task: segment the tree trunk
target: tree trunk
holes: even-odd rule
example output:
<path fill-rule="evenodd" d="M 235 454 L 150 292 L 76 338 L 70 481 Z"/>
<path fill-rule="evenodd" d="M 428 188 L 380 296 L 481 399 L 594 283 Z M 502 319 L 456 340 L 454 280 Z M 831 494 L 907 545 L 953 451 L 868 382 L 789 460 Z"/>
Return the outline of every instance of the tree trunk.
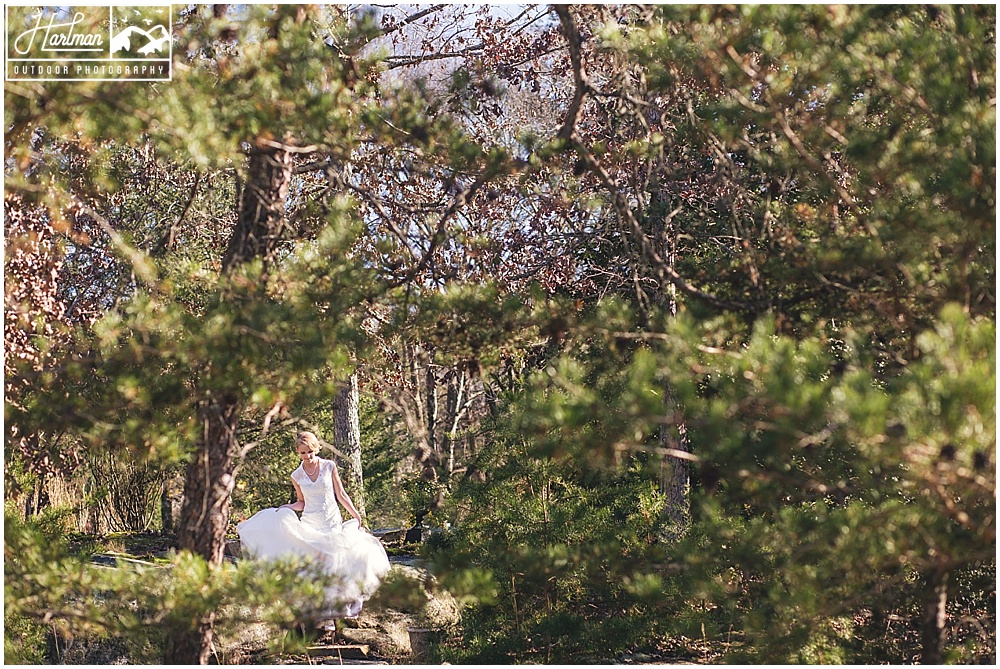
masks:
<path fill-rule="evenodd" d="M 174 629 L 169 632 L 165 648 L 165 661 L 166 665 L 195 664 L 207 665 L 211 653 L 214 630 L 215 613 L 211 612 L 196 623 L 196 628 L 187 633 L 177 633 Z"/>
<path fill-rule="evenodd" d="M 465 372 L 454 369 L 449 374 L 446 415 L 449 427 L 445 434 L 445 438 L 447 446 L 447 465 L 446 469 L 448 478 L 451 478 L 455 470 L 455 444 L 459 425 L 463 412 L 463 403 L 465 399 L 466 379 Z"/>
<path fill-rule="evenodd" d="M 235 481 L 233 471 L 239 448 L 235 437 L 241 406 L 234 396 L 204 400 L 198 409 L 202 430 L 198 451 L 187 467 L 184 500 L 178 526 L 178 547 L 201 556 L 211 565 L 222 564 L 230 510 L 230 497 Z M 207 664 L 212 650 L 215 612 L 209 611 L 185 630 L 172 630 L 168 637 L 165 658 L 167 664 Z"/>
<path fill-rule="evenodd" d="M 183 507 L 177 525 L 179 548 L 201 556 L 213 567 L 222 564 L 229 517 L 230 496 L 235 483 L 234 470 L 239 449 L 235 434 L 243 404 L 236 391 L 219 393 L 211 392 L 199 403 L 198 410 L 202 431 L 195 455 L 186 470 Z M 284 226 L 285 203 L 292 174 L 292 155 L 286 148 L 263 140 L 250 154 L 247 182 L 240 201 L 237 225 L 225 252 L 222 270 L 225 275 L 247 262 L 259 258 L 269 266 Z M 212 647 L 215 612 L 207 612 L 201 619 L 193 621 L 188 629 L 169 629 L 165 659 L 168 664 L 207 664 Z"/>
<path fill-rule="evenodd" d="M 243 263 L 259 258 L 269 265 L 284 229 L 285 203 L 288 193 L 293 167 L 292 152 L 262 145 L 252 152 L 248 166 L 247 183 L 243 189 L 236 230 L 230 239 L 223 260 L 223 274 L 228 273 Z"/>
<path fill-rule="evenodd" d="M 171 483 L 175 474 L 168 474 L 162 482 L 159 500 L 161 523 L 161 531 L 168 534 L 174 530 L 175 517 L 171 493 Z"/>
<path fill-rule="evenodd" d="M 665 496 L 665 506 L 660 517 L 658 537 L 661 541 L 670 542 L 677 540 L 685 534 L 690 524 L 690 468 L 689 461 L 675 456 L 663 455 L 661 461 L 660 492 Z M 690 452 L 684 423 L 676 427 L 676 436 L 668 425 L 660 427 L 660 447 L 685 452 Z M 671 409 L 676 408 L 676 402 L 669 388 L 666 397 L 668 405 Z"/>
<path fill-rule="evenodd" d="M 201 556 L 211 564 L 221 564 L 223 558 L 224 540 L 229 518 L 229 498 L 235 483 L 233 472 L 239 448 L 235 435 L 242 405 L 233 395 L 203 401 L 198 409 L 202 430 L 197 456 L 189 462 L 186 471 L 185 494 L 178 531 L 178 544 L 180 549 L 186 549 Z"/>
<path fill-rule="evenodd" d="M 439 407 L 436 378 L 429 353 L 426 359 L 425 377 L 426 395 L 427 408 L 426 406 L 426 418 L 427 438 L 428 444 L 435 457 L 435 461 L 440 463 L 442 459 L 437 439 L 437 433 L 439 413 Z"/>
<path fill-rule="evenodd" d="M 356 372 L 341 386 L 334 400 L 335 426 L 334 445 L 345 456 L 346 461 L 339 463 L 345 475 L 343 479 L 349 495 L 362 518 L 366 518 L 364 495 L 359 413 L 359 401 L 358 380 Z"/>
<path fill-rule="evenodd" d="M 946 568 L 937 565 L 928 576 L 924 599 L 921 629 L 922 654 L 921 659 L 921 664 L 941 664 L 945 630 L 946 614 L 948 572 Z"/>
<path fill-rule="evenodd" d="M 666 505 L 660 518 L 659 539 L 663 541 L 675 541 L 686 533 L 690 524 L 690 464 L 688 460 L 674 456 L 665 455 L 661 461 L 661 493 L 666 497 Z M 691 452 L 684 422 L 677 422 L 675 431 L 669 424 L 660 427 L 660 447 L 685 452 Z M 662 242 L 664 246 L 662 252 L 672 267 L 676 260 L 676 234 L 672 217 L 667 216 Z M 662 305 L 664 301 L 672 316 L 676 317 L 678 308 L 676 284 L 671 283 L 657 295 L 657 302 Z M 666 384 L 664 388 L 665 410 L 680 416 L 679 406 L 673 388 Z M 668 211 L 668 203 L 657 197 L 657 208 L 662 212 Z"/>

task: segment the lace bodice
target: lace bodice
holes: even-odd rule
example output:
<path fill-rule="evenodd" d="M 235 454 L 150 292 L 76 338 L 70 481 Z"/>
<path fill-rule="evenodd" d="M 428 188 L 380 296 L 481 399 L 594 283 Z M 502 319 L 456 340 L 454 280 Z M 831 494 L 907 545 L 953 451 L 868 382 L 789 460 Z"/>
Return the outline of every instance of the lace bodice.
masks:
<path fill-rule="evenodd" d="M 310 479 L 301 464 L 291 475 L 293 479 L 300 487 L 305 504 L 301 518 L 302 522 L 323 528 L 338 529 L 342 521 L 342 515 L 333 489 L 332 478 L 334 464 L 331 460 L 319 459 L 320 467 L 315 481 Z"/>

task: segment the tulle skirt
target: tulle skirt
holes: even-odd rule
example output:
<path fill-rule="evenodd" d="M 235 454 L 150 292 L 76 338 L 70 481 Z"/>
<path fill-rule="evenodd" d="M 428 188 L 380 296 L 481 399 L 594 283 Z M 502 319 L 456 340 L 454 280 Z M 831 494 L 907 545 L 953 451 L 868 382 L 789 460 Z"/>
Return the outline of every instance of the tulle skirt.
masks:
<path fill-rule="evenodd" d="M 375 591 L 391 567 L 386 553 L 378 538 L 360 529 L 355 519 L 343 523 L 316 519 L 314 515 L 305 513 L 301 521 L 293 510 L 268 508 L 261 511 L 237 526 L 244 556 L 265 560 L 304 558 L 316 562 L 332 579 L 335 584 L 325 589 L 329 617 L 353 617 L 359 613 L 362 605 Z"/>

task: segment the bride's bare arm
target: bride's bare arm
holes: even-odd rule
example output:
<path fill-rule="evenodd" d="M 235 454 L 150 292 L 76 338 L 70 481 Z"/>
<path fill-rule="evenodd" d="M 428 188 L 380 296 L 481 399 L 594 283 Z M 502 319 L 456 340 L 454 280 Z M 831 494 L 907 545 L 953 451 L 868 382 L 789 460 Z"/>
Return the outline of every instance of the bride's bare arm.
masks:
<path fill-rule="evenodd" d="M 294 479 L 291 479 L 296 492 L 297 501 L 293 503 L 283 505 L 277 508 L 289 508 L 295 511 L 303 511 L 305 504 L 303 495 L 300 487 Z"/>
<path fill-rule="evenodd" d="M 339 472 L 335 462 L 332 471 L 332 480 L 335 494 L 338 500 L 345 508 L 358 522 L 360 527 L 364 527 L 364 522 L 348 495 L 339 476 Z"/>

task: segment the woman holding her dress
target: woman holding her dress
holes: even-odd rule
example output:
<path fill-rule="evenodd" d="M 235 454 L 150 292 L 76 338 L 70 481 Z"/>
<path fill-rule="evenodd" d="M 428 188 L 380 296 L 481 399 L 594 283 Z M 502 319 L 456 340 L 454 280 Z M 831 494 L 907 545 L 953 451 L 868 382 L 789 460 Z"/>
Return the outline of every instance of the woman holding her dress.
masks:
<path fill-rule="evenodd" d="M 364 528 L 362 518 L 345 491 L 335 462 L 317 457 L 321 444 L 312 432 L 299 432 L 295 444 L 302 464 L 290 475 L 298 499 L 293 503 L 263 510 L 237 526 L 243 550 L 251 556 L 262 560 L 303 557 L 317 561 L 326 572 L 335 578 L 337 584 L 326 589 L 326 600 L 331 617 L 353 617 L 358 615 L 364 602 L 373 594 L 389 570 L 388 558 L 380 542 Z M 342 521 L 340 505 L 354 518 L 346 522 Z M 302 511 L 300 520 L 295 511 Z"/>

